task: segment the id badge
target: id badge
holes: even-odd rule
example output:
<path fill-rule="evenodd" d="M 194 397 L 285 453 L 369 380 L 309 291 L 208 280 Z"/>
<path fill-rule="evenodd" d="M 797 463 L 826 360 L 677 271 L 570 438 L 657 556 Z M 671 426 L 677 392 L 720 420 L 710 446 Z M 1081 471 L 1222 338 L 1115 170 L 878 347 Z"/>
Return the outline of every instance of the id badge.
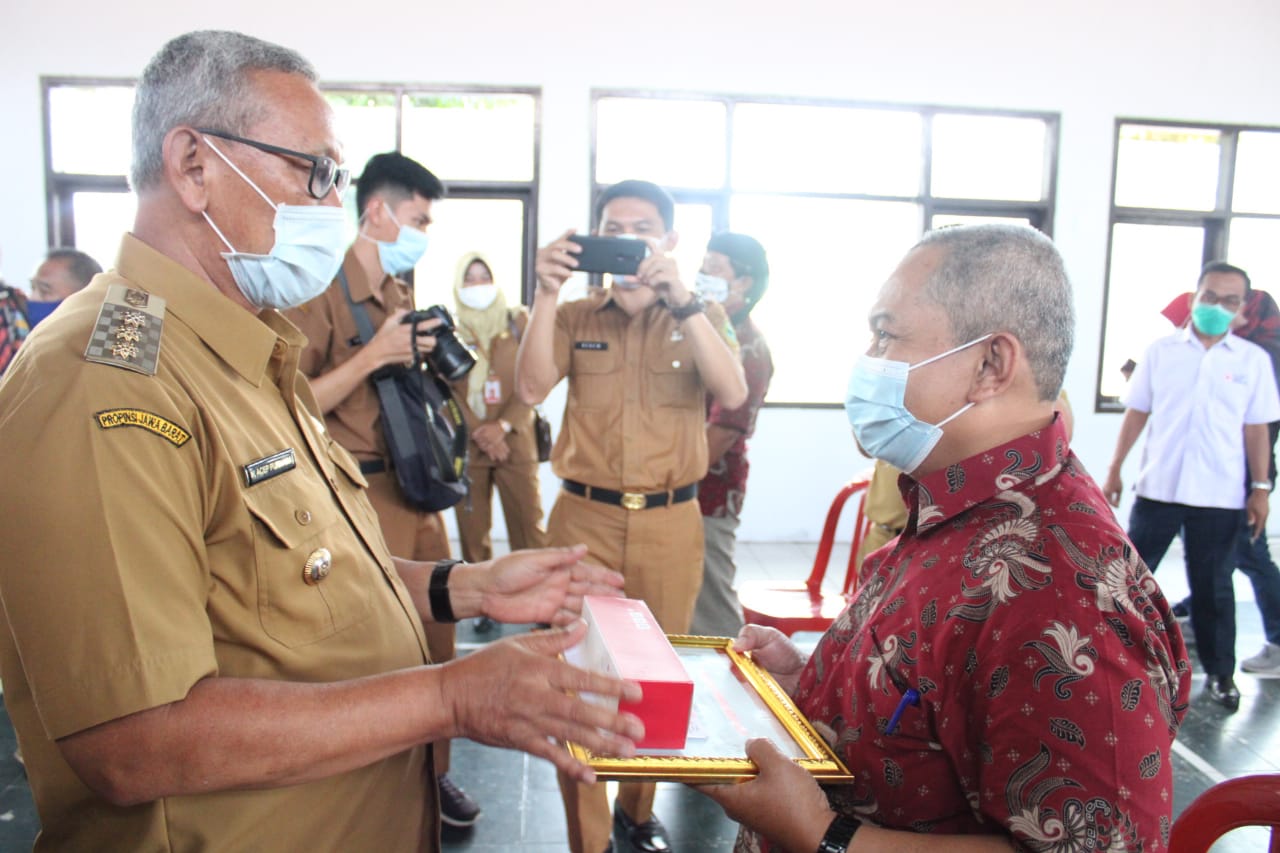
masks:
<path fill-rule="evenodd" d="M 492 376 L 485 381 L 483 391 L 486 405 L 498 404 L 501 400 L 501 383 L 499 377 Z"/>

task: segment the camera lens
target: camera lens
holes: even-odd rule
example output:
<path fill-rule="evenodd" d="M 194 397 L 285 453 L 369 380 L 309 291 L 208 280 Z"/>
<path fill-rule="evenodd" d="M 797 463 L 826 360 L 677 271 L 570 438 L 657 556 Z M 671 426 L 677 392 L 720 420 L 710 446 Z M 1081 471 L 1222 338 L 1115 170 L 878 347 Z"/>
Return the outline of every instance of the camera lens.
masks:
<path fill-rule="evenodd" d="M 429 332 L 436 338 L 436 346 L 427 356 L 427 361 L 436 372 L 450 382 L 457 381 L 467 374 L 475 365 L 475 360 L 470 351 L 457 337 L 454 331 L 455 326 L 448 309 L 441 305 L 434 305 L 420 312 L 422 319 L 436 318 L 442 322 Z"/>

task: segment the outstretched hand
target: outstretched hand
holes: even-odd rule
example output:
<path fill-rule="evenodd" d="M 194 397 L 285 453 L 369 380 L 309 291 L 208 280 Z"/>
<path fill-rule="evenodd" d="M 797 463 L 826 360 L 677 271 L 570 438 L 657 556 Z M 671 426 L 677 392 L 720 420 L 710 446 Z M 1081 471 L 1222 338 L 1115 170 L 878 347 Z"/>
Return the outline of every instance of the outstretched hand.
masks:
<path fill-rule="evenodd" d="M 587 552 L 585 544 L 567 548 L 518 551 L 495 559 L 481 593 L 481 612 L 500 622 L 523 623 L 533 622 L 567 626 L 581 615 L 584 595 L 620 595 L 625 580 L 617 572 L 582 562 Z"/>
<path fill-rule="evenodd" d="M 543 631 L 498 641 L 442 666 L 441 699 L 452 707 L 456 735 L 494 746 L 516 749 L 546 759 L 577 781 L 595 782 L 595 772 L 553 741 L 572 741 L 596 754 L 629 757 L 635 754 L 635 743 L 643 738 L 643 724 L 632 714 L 613 711 L 575 696 L 587 691 L 604 697 L 619 697 L 628 702 L 640 701 L 641 691 L 637 685 L 574 667 L 557 656 L 583 639 L 586 633 L 586 624 L 580 620 L 566 628 Z"/>

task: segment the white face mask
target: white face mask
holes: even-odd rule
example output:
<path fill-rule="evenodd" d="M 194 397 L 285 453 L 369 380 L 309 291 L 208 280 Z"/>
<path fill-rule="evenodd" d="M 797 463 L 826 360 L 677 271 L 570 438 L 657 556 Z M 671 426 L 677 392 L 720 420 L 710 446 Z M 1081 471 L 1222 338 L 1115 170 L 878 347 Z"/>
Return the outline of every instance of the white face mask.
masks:
<path fill-rule="evenodd" d="M 719 303 L 725 303 L 729 294 L 729 281 L 721 277 L 712 276 L 699 272 L 695 278 L 695 290 L 704 300 Z"/>
<path fill-rule="evenodd" d="M 458 292 L 458 299 L 465 306 L 475 310 L 482 311 L 490 306 L 496 298 L 498 291 L 497 284 L 479 284 L 461 287 Z"/>
<path fill-rule="evenodd" d="M 206 137 L 205 141 L 215 153 L 258 193 L 276 212 L 274 222 L 275 240 L 269 255 L 237 252 L 205 211 L 201 213 L 229 251 L 222 254 L 240 291 L 249 302 L 259 308 L 285 309 L 302 304 L 319 295 L 329 286 L 341 265 L 346 243 L 345 215 L 340 207 L 325 205 L 277 205 Z"/>

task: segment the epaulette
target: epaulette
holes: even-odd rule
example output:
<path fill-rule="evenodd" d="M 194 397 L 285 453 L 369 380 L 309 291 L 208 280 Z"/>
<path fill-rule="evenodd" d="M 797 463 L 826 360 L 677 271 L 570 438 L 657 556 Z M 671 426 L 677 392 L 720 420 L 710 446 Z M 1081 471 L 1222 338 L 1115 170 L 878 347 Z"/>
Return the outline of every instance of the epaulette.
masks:
<path fill-rule="evenodd" d="M 165 299 L 122 284 L 111 284 L 108 289 L 84 356 L 87 361 L 120 367 L 147 375 L 154 375 L 157 369 L 165 309 Z"/>

